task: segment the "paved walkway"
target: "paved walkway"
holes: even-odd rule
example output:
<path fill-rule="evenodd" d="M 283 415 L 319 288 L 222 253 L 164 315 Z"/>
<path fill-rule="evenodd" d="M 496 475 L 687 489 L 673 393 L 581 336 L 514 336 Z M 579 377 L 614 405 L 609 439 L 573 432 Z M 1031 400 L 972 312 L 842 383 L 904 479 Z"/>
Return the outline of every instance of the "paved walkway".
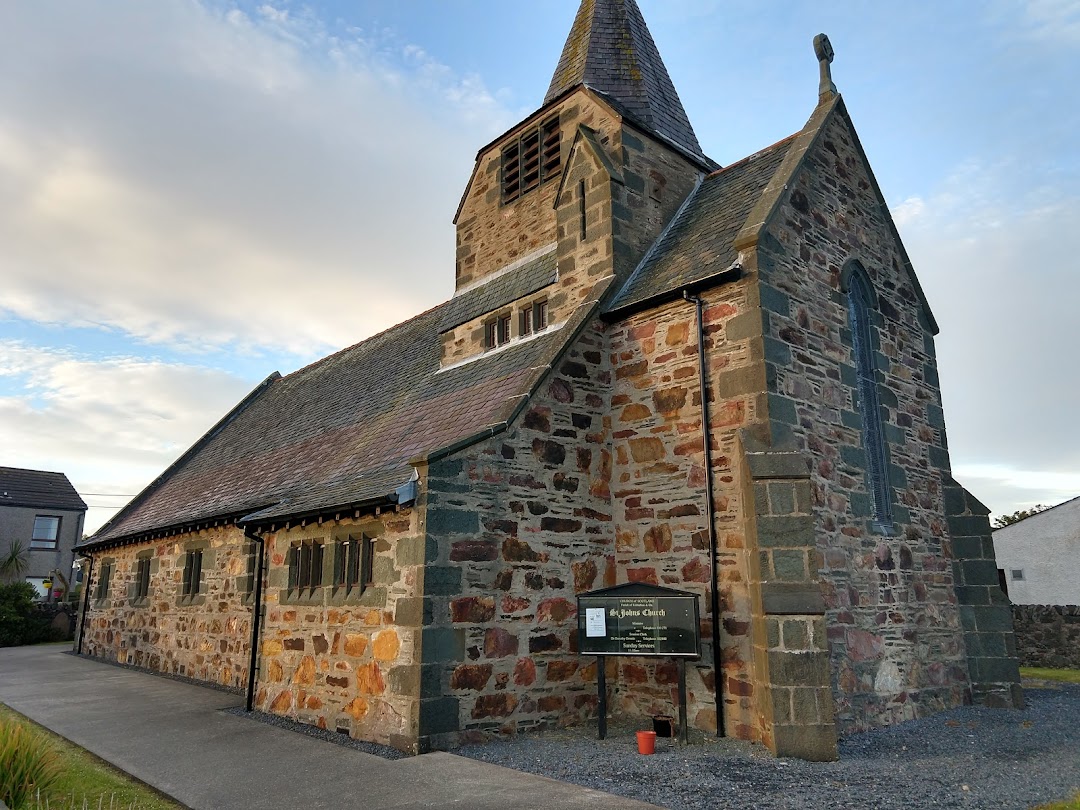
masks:
<path fill-rule="evenodd" d="M 243 702 L 238 696 L 67 655 L 66 647 L 50 645 L 0 649 L 0 701 L 192 808 L 363 808 L 367 810 L 423 808 L 467 808 L 471 810 L 505 810 L 511 808 L 649 808 L 647 804 L 441 752 L 392 761 L 220 711 Z"/>

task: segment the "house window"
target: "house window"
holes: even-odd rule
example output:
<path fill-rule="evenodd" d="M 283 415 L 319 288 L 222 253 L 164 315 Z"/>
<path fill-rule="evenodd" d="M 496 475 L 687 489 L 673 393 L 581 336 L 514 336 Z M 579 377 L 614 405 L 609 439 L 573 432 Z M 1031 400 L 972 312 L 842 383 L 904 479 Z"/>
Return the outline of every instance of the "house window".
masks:
<path fill-rule="evenodd" d="M 1025 579 L 1024 575 L 1024 571 L 1021 569 L 1011 569 L 1011 579 L 1014 581 L 1021 581 Z"/>
<path fill-rule="evenodd" d="M 548 324 L 548 303 L 545 299 L 534 303 L 532 308 L 533 318 L 533 330 L 537 332 L 541 331 L 547 328 Z"/>
<path fill-rule="evenodd" d="M 373 556 L 373 539 L 363 534 L 359 536 L 351 536 L 338 540 L 335 544 L 334 571 L 334 587 L 346 591 L 357 589 L 361 593 L 371 583 Z"/>
<path fill-rule="evenodd" d="M 182 596 L 193 596 L 199 594 L 201 587 L 201 580 L 203 553 L 202 549 L 193 549 L 186 552 L 183 575 Z"/>
<path fill-rule="evenodd" d="M 874 516 L 879 523 L 887 524 L 892 522 L 891 492 L 887 472 L 888 465 L 875 372 L 871 318 L 873 296 L 869 283 L 860 269 L 850 275 L 847 294 L 849 325 L 852 332 L 853 348 L 857 377 L 858 409 L 862 417 L 864 448 L 867 460 L 867 471 L 873 498 Z"/>
<path fill-rule="evenodd" d="M 485 349 L 492 349 L 504 345 L 510 341 L 511 337 L 511 331 L 512 313 L 506 313 L 485 323 L 485 336 L 484 341 Z"/>
<path fill-rule="evenodd" d="M 292 546 L 289 553 L 289 577 L 288 586 L 290 591 L 312 590 L 322 585 L 323 553 L 323 546 L 321 542 L 308 540 Z"/>
<path fill-rule="evenodd" d="M 35 516 L 32 536 L 30 545 L 32 549 L 56 549 L 58 544 L 58 537 L 60 521 L 58 516 Z"/>
<path fill-rule="evenodd" d="M 504 204 L 512 202 L 547 181 L 557 176 L 561 168 L 561 134 L 558 116 L 553 116 L 537 127 L 524 132 L 513 142 L 503 149 L 501 159 L 502 181 L 502 199 Z"/>
<path fill-rule="evenodd" d="M 151 558 L 147 556 L 138 559 L 136 563 L 136 576 L 134 592 L 133 596 L 136 601 L 147 599 L 149 592 L 151 566 Z"/>
<path fill-rule="evenodd" d="M 112 563 L 103 563 L 99 571 L 97 584 L 95 590 L 94 599 L 99 602 L 107 598 L 108 594 L 112 570 Z"/>
<path fill-rule="evenodd" d="M 527 336 L 536 332 L 540 332 L 547 328 L 548 324 L 548 304 L 546 300 L 542 300 L 533 303 L 520 311 L 520 332 L 521 336 Z"/>

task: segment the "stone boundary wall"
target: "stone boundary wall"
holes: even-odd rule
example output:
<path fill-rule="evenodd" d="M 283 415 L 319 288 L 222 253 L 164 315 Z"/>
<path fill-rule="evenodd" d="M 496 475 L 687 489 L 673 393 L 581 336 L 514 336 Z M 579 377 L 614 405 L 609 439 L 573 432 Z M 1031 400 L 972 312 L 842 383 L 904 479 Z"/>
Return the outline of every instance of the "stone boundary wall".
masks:
<path fill-rule="evenodd" d="M 1021 666 L 1036 667 L 1080 669 L 1080 605 L 1063 606 L 1043 605 L 1012 605 L 1012 612 L 1018 657 Z"/>

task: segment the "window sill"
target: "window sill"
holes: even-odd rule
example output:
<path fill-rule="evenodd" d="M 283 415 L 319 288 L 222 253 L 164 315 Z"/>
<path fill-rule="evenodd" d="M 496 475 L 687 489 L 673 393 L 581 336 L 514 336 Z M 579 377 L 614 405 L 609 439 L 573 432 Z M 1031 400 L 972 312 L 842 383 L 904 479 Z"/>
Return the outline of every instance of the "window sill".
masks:
<path fill-rule="evenodd" d="M 177 605 L 180 607 L 184 607 L 197 606 L 205 604 L 206 598 L 204 594 L 199 593 L 197 594 L 180 595 L 177 600 Z"/>

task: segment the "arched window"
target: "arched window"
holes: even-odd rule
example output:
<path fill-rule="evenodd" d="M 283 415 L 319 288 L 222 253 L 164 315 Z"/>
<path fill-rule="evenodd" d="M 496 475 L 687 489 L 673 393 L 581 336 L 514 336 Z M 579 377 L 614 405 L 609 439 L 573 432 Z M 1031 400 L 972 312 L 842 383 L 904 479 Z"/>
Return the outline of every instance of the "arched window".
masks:
<path fill-rule="evenodd" d="M 876 378 L 872 331 L 873 295 L 871 285 L 863 270 L 857 266 L 851 266 L 847 279 L 847 297 L 849 325 L 852 333 L 853 351 L 857 374 L 858 409 L 862 418 L 863 429 L 862 433 L 870 487 L 873 498 L 874 519 L 883 524 L 892 523 L 891 489 L 888 478 L 888 459 L 884 436 Z"/>

